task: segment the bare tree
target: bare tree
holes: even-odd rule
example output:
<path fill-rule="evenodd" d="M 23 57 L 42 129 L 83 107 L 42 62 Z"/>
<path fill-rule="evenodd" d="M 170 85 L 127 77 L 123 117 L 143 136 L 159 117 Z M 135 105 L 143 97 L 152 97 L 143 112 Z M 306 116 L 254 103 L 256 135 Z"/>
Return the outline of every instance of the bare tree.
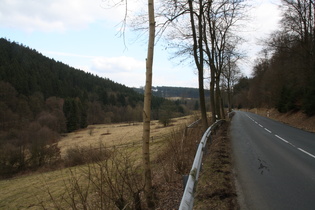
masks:
<path fill-rule="evenodd" d="M 206 5 L 206 11 L 204 14 L 204 34 L 205 51 L 207 55 L 207 62 L 210 68 L 210 92 L 211 98 L 212 118 L 214 122 L 218 118 L 223 118 L 225 117 L 220 87 L 220 83 L 224 67 L 228 64 L 229 58 L 236 53 L 236 43 L 241 39 L 236 35 L 235 30 L 238 21 L 244 19 L 244 10 L 246 7 L 243 0 L 223 0 L 211 1 L 209 0 Z"/>
<path fill-rule="evenodd" d="M 205 130 L 208 126 L 205 103 L 204 88 L 204 60 L 203 37 L 204 32 L 203 34 L 204 25 L 203 21 L 204 5 L 202 0 L 200 0 L 195 3 L 191 0 L 188 1 L 189 5 L 189 11 L 191 27 L 193 43 L 193 55 L 198 72 L 199 96 L 201 115 L 202 120 L 202 124 Z M 194 6 L 197 6 L 197 10 L 194 9 Z"/>
<path fill-rule="evenodd" d="M 150 150 L 149 146 L 150 138 L 150 131 L 151 109 L 152 85 L 152 77 L 153 59 L 154 55 L 155 33 L 155 23 L 154 4 L 154 0 L 148 0 L 148 6 L 149 28 L 149 36 L 147 53 L 146 66 L 146 80 L 144 100 L 143 119 L 143 146 L 142 150 L 143 154 L 143 163 L 145 183 L 145 193 L 147 204 L 149 208 L 153 208 L 154 206 L 153 198 L 152 179 L 150 161 Z"/>
<path fill-rule="evenodd" d="M 227 63 L 224 68 L 222 73 L 224 77 L 223 78 L 225 87 L 226 87 L 227 96 L 228 104 L 228 111 L 231 112 L 232 110 L 232 89 L 233 87 L 236 83 L 238 79 L 241 74 L 239 67 L 237 65 L 237 60 L 234 60 L 230 57 L 228 57 Z"/>
<path fill-rule="evenodd" d="M 143 169 L 144 175 L 144 180 L 145 184 L 144 191 L 147 203 L 148 208 L 154 208 L 153 194 L 152 185 L 152 176 L 150 160 L 150 132 L 151 112 L 152 90 L 152 78 L 153 70 L 154 50 L 156 34 L 156 25 L 154 4 L 154 0 L 147 0 L 147 13 L 137 15 L 137 17 L 132 20 L 131 26 L 136 30 L 145 30 L 149 29 L 148 40 L 147 52 L 146 65 L 146 78 L 145 83 L 144 102 L 142 115 L 143 123 L 142 148 Z M 114 5 L 119 5 L 123 4 L 125 7 L 125 14 L 124 18 L 122 22 L 121 34 L 124 39 L 125 37 L 125 30 L 127 23 L 128 4 L 128 0 L 122 0 Z M 148 27 L 143 25 L 148 23 Z"/>
<path fill-rule="evenodd" d="M 224 118 L 223 102 L 220 89 L 220 83 L 222 76 L 222 72 L 228 60 L 227 58 L 235 54 L 236 47 L 230 49 L 229 45 L 239 39 L 236 35 L 238 24 L 237 26 L 238 21 L 244 19 L 246 5 L 244 0 L 197 0 L 195 1 L 188 1 L 188 3 L 183 1 L 175 1 L 171 6 L 182 11 L 181 15 L 185 17 L 183 21 L 173 23 L 176 33 L 172 32 L 172 38 L 177 40 L 181 40 L 174 45 L 175 47 L 179 46 L 181 48 L 177 51 L 177 55 L 188 55 L 193 57 L 198 73 L 198 77 L 200 96 L 200 102 L 203 126 L 207 127 L 206 111 L 204 93 L 204 88 L 205 70 L 208 66 L 210 70 L 210 97 L 212 116 L 212 120 L 214 121 L 218 118 Z M 173 34 L 179 34 L 179 36 L 174 36 Z M 184 21 L 188 19 L 190 23 Z"/>

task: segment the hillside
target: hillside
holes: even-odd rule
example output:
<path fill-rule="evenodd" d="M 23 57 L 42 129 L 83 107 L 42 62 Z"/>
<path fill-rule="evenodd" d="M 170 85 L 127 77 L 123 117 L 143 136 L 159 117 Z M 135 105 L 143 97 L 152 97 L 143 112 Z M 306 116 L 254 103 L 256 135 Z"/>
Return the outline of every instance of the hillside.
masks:
<path fill-rule="evenodd" d="M 84 128 L 89 125 L 109 123 L 141 121 L 142 117 L 143 95 L 134 91 L 133 89 L 104 78 L 79 70 L 44 56 L 35 50 L 17 43 L 1 38 L 0 43 L 0 152 L 0 177 L 5 177 L 18 172 L 56 164 L 60 157 L 60 150 L 56 145 L 62 133 L 69 132 Z M 152 97 L 152 118 L 157 119 L 168 114 L 168 118 L 182 116 L 189 111 L 184 105 L 177 104 L 160 97 Z"/>
<path fill-rule="evenodd" d="M 125 123 L 98 125 L 90 126 L 86 129 L 67 134 L 59 143 L 66 163 L 77 163 L 81 160 L 85 161 L 92 157 L 99 159 L 101 155 L 106 156 L 106 161 L 99 161 L 95 164 L 87 164 L 48 172 L 42 171 L 17 177 L 7 180 L 0 180 L 0 209 L 73 209 L 69 202 L 74 195 L 76 204 L 81 204 L 81 197 L 77 197 L 79 191 L 86 193 L 87 202 L 90 209 L 119 209 L 114 205 L 118 205 L 115 201 L 122 198 L 127 201 L 129 209 L 134 209 L 133 204 L 135 192 L 143 187 L 143 180 L 141 174 L 141 147 L 142 123 L 129 124 Z M 185 143 L 180 147 L 173 145 L 179 145 L 182 140 L 185 126 L 195 121 L 195 115 L 172 119 L 172 126 L 164 127 L 157 121 L 151 121 L 152 140 L 150 144 L 153 177 L 155 189 L 157 209 L 173 209 L 178 208 L 182 193 L 182 174 L 189 172 L 195 153 L 196 139 L 200 139 L 202 134 L 199 126 L 187 130 L 184 139 Z M 99 166 L 103 168 L 104 178 L 99 177 Z M 89 177 L 93 177 L 93 181 L 87 187 Z M 87 169 L 91 169 L 91 176 L 87 176 Z M 72 184 L 78 184 L 79 188 L 72 188 Z M 71 151 L 77 152 L 73 156 L 69 155 Z M 79 183 L 74 181 L 78 178 Z M 103 207 L 98 206 L 101 202 Z M 90 148 L 94 148 L 92 153 Z"/>
<path fill-rule="evenodd" d="M 71 67 L 62 63 L 46 57 L 35 50 L 25 46 L 0 38 L 0 76 L 2 95 L 6 95 L 15 96 L 22 100 L 32 109 L 33 104 L 32 100 L 38 100 L 43 104 L 49 97 L 56 97 L 60 99 L 69 106 L 78 106 L 81 111 L 87 113 L 81 113 L 87 122 L 82 122 L 83 125 L 99 123 L 110 122 L 117 122 L 135 120 L 141 120 L 141 108 L 143 99 L 143 95 L 136 92 L 133 89 L 117 83 L 105 78 L 101 78 L 95 75 Z M 165 99 L 154 97 L 152 101 L 152 106 L 153 110 L 157 109 Z M 31 109 L 34 118 L 42 110 L 39 106 L 37 112 Z M 12 110 L 12 103 L 5 101 L 11 111 L 15 112 L 17 110 Z M 140 116 L 135 117 L 135 110 Z M 100 116 L 106 120 L 99 120 Z M 120 113 L 131 112 L 124 115 Z M 93 108 L 95 113 L 91 112 Z M 133 117 L 128 116 L 133 114 Z M 158 116 L 152 115 L 156 118 Z M 103 117 L 107 114 L 107 117 Z"/>
<path fill-rule="evenodd" d="M 62 63 L 46 57 L 35 50 L 25 46 L 18 44 L 14 42 L 10 42 L 2 38 L 0 41 L 0 80 L 8 82 L 16 89 L 18 93 L 27 96 L 29 96 L 38 91 L 42 93 L 45 99 L 46 98 L 53 96 L 64 98 L 69 97 L 78 97 L 82 100 L 86 99 L 90 93 L 96 93 L 102 100 L 106 104 L 113 104 L 116 102 L 105 99 L 112 94 L 118 98 L 122 97 L 118 93 L 128 98 L 127 103 L 134 105 L 141 100 L 142 96 L 126 86 L 116 83 L 108 79 L 98 77 L 98 76 L 71 67 Z M 107 97 L 103 96 L 104 92 L 108 94 Z M 123 105 L 123 101 L 117 101 Z"/>

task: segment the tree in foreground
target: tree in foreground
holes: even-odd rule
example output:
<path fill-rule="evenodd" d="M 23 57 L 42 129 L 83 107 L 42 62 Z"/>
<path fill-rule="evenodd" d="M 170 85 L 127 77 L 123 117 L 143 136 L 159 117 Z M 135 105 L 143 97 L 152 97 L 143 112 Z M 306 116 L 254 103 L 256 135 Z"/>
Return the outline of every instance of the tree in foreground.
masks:
<path fill-rule="evenodd" d="M 150 138 L 150 131 L 151 109 L 152 87 L 152 77 L 153 59 L 154 55 L 155 33 L 155 25 L 154 4 L 154 0 L 148 0 L 148 6 L 149 28 L 149 36 L 147 53 L 146 66 L 146 81 L 144 98 L 143 121 L 143 145 L 142 149 L 143 157 L 143 163 L 145 183 L 145 193 L 147 204 L 150 209 L 155 207 L 154 206 L 153 198 L 152 179 L 150 161 L 150 150 L 149 146 Z"/>

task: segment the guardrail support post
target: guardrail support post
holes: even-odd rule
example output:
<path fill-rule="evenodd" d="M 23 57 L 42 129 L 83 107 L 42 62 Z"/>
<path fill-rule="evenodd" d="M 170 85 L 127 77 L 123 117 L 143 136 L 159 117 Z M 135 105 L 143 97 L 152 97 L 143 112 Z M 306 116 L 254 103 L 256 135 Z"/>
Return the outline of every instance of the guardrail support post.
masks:
<path fill-rule="evenodd" d="M 189 177 L 189 175 L 182 175 L 183 183 L 182 181 L 183 185 L 183 189 L 184 191 Z"/>

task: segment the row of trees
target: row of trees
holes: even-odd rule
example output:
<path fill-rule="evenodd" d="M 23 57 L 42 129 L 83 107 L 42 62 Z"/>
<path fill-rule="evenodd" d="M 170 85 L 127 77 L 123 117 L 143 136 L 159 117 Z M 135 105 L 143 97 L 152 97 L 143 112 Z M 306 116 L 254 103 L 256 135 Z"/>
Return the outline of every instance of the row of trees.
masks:
<path fill-rule="evenodd" d="M 206 107 L 204 83 L 205 79 L 209 79 L 210 83 L 210 98 L 212 117 L 213 121 L 225 117 L 222 92 L 221 88 L 225 82 L 226 91 L 230 95 L 232 84 L 235 82 L 234 79 L 239 72 L 237 65 L 237 61 L 243 57 L 238 49 L 238 45 L 243 41 L 236 33 L 239 26 L 239 21 L 244 19 L 245 13 L 246 5 L 244 0 L 220 0 L 174 1 L 170 0 L 165 2 L 164 6 L 158 12 L 157 16 L 162 17 L 170 23 L 169 33 L 168 37 L 171 41 L 170 46 L 176 49 L 176 55 L 185 57 L 189 59 L 193 58 L 198 73 L 199 91 L 199 98 L 202 121 L 205 129 L 208 125 L 206 111 Z M 231 105 L 230 96 L 228 98 L 228 104 Z"/>
<path fill-rule="evenodd" d="M 154 6 L 154 0 L 148 0 L 148 14 L 147 12 L 149 33 L 148 40 L 148 51 L 146 63 L 146 76 L 144 105 L 143 118 L 144 125 L 143 130 L 143 163 L 145 182 L 146 187 L 145 192 L 147 198 L 148 206 L 153 208 L 152 195 L 152 184 L 150 164 L 149 138 L 150 134 L 150 107 L 152 92 L 152 71 L 154 44 L 156 33 L 156 27 L 163 26 L 157 30 L 159 32 L 165 31 L 167 25 L 172 26 L 171 37 L 176 48 L 179 49 L 177 54 L 189 56 L 189 58 L 192 54 L 198 71 L 199 93 L 199 104 L 201 112 L 203 128 L 206 129 L 208 126 L 206 110 L 205 93 L 204 86 L 205 72 L 208 66 L 210 74 L 210 89 L 212 120 L 215 121 L 219 118 L 224 118 L 223 101 L 220 88 L 223 75 L 228 78 L 224 81 L 231 82 L 232 72 L 236 72 L 236 61 L 241 57 L 237 52 L 236 47 L 240 40 L 233 32 L 233 29 L 236 25 L 237 20 L 241 19 L 244 13 L 242 12 L 245 7 L 242 0 L 190 0 L 186 1 L 176 0 L 171 0 L 160 2 L 156 13 Z M 230 91 L 230 87 L 226 90 Z"/>
<path fill-rule="evenodd" d="M 244 77 L 235 87 L 237 94 L 235 98 L 236 105 L 242 107 L 266 107 L 271 108 L 275 107 L 281 112 L 295 111 L 302 110 L 310 116 L 315 114 L 315 21 L 315 3 L 311 0 L 306 1 L 298 0 L 282 0 L 281 8 L 282 10 L 281 28 L 272 34 L 265 43 L 265 48 L 262 52 L 262 56 L 256 60 L 256 64 L 253 70 L 253 77 L 249 79 Z"/>

